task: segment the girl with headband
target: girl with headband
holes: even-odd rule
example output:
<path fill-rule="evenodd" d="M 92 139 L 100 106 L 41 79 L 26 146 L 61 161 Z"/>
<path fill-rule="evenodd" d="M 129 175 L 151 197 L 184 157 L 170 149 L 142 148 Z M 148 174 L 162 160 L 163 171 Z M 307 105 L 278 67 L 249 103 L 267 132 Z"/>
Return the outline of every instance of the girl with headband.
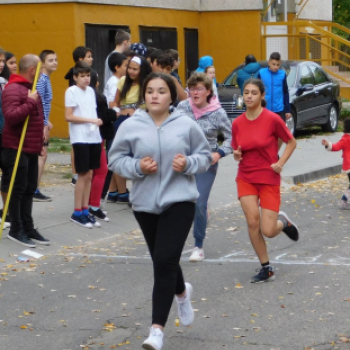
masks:
<path fill-rule="evenodd" d="M 129 62 L 126 73 L 126 76 L 120 79 L 117 86 L 117 91 L 115 99 L 115 109 L 118 117 L 115 123 L 115 127 L 116 133 L 121 123 L 134 114 L 135 110 L 139 108 L 145 109 L 142 93 L 142 87 L 145 79 L 152 71 L 151 67 L 145 58 L 140 56 L 134 56 Z M 129 194 L 126 187 L 126 179 L 116 174 L 115 178 L 116 186 L 112 183 L 109 189 L 108 202 L 127 204 L 129 203 Z"/>

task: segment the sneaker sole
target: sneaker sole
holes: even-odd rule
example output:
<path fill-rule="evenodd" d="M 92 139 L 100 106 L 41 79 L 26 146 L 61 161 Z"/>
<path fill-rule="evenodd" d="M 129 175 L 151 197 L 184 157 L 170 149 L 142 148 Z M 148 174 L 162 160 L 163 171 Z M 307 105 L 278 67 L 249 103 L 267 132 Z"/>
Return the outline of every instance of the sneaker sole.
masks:
<path fill-rule="evenodd" d="M 41 199 L 33 198 L 33 202 L 50 202 L 53 200 L 51 199 Z"/>
<path fill-rule="evenodd" d="M 76 221 L 71 218 L 70 217 L 70 221 L 72 221 L 74 223 L 80 225 L 78 226 L 82 226 L 82 227 L 91 229 L 93 227 L 91 223 L 85 224 L 85 225 L 80 223 Z M 91 226 L 88 226 L 89 225 Z"/>
<path fill-rule="evenodd" d="M 117 203 L 116 199 L 115 201 L 113 200 L 112 200 L 107 200 L 107 203 Z"/>
<path fill-rule="evenodd" d="M 190 256 L 189 261 L 192 262 L 202 262 L 204 260 L 204 256 L 203 258 L 198 258 L 200 259 L 196 258 L 192 258 L 192 260 Z"/>
<path fill-rule="evenodd" d="M 15 242 L 23 245 L 30 248 L 34 248 L 37 246 L 34 244 L 27 244 L 9 235 L 7 235 L 7 238 Z"/>
<path fill-rule="evenodd" d="M 157 348 L 150 344 L 144 344 L 146 343 L 142 344 L 142 348 L 146 350 L 158 350 Z"/>
<path fill-rule="evenodd" d="M 120 202 L 118 201 L 115 203 L 120 204 L 128 205 L 131 203 L 129 202 Z"/>
<path fill-rule="evenodd" d="M 49 241 L 45 241 L 47 242 L 41 241 L 33 238 L 29 238 L 34 241 L 38 244 L 45 245 L 49 245 L 52 243 Z"/>
<path fill-rule="evenodd" d="M 287 220 L 297 229 L 298 233 L 298 239 L 296 240 L 292 240 L 294 241 L 298 241 L 299 239 L 299 229 L 297 225 L 291 220 L 290 219 L 286 213 L 282 211 L 279 211 L 279 213 L 286 217 Z"/>

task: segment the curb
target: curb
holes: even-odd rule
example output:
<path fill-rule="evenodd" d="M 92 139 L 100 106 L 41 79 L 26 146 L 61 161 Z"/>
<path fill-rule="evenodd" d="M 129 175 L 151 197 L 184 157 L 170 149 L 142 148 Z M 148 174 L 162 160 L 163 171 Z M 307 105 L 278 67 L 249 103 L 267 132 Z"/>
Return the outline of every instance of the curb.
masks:
<path fill-rule="evenodd" d="M 290 184 L 294 184 L 310 182 L 318 180 L 325 178 L 329 176 L 340 174 L 342 169 L 342 165 L 336 165 L 334 166 L 328 167 L 315 170 L 303 174 L 288 176 L 282 176 L 282 180 L 287 183 Z"/>

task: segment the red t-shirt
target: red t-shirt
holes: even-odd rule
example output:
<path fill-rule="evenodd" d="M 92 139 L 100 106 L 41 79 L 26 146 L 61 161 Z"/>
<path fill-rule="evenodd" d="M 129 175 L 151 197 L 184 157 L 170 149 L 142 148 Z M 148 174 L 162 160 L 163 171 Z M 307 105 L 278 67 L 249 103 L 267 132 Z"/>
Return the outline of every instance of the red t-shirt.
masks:
<path fill-rule="evenodd" d="M 259 117 L 252 121 L 248 119 L 245 112 L 233 121 L 232 128 L 232 146 L 235 151 L 241 145 L 242 155 L 242 159 L 239 163 L 238 173 L 236 180 L 241 180 L 248 183 L 254 183 L 274 185 L 280 185 L 280 175 L 273 171 L 271 164 L 278 162 L 278 140 L 279 138 L 286 142 L 294 137 L 293 136 L 280 116 L 264 108 Z"/>

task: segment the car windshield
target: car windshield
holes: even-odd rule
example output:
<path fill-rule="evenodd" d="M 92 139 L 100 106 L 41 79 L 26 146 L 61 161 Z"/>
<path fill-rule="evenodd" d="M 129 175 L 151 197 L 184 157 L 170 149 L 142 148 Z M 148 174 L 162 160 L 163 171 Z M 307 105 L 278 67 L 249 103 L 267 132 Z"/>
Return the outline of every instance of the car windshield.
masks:
<path fill-rule="evenodd" d="M 287 77 L 287 83 L 288 87 L 293 87 L 295 83 L 296 78 L 297 68 L 296 66 L 287 66 L 289 67 L 284 67 L 282 68 L 286 71 Z"/>

